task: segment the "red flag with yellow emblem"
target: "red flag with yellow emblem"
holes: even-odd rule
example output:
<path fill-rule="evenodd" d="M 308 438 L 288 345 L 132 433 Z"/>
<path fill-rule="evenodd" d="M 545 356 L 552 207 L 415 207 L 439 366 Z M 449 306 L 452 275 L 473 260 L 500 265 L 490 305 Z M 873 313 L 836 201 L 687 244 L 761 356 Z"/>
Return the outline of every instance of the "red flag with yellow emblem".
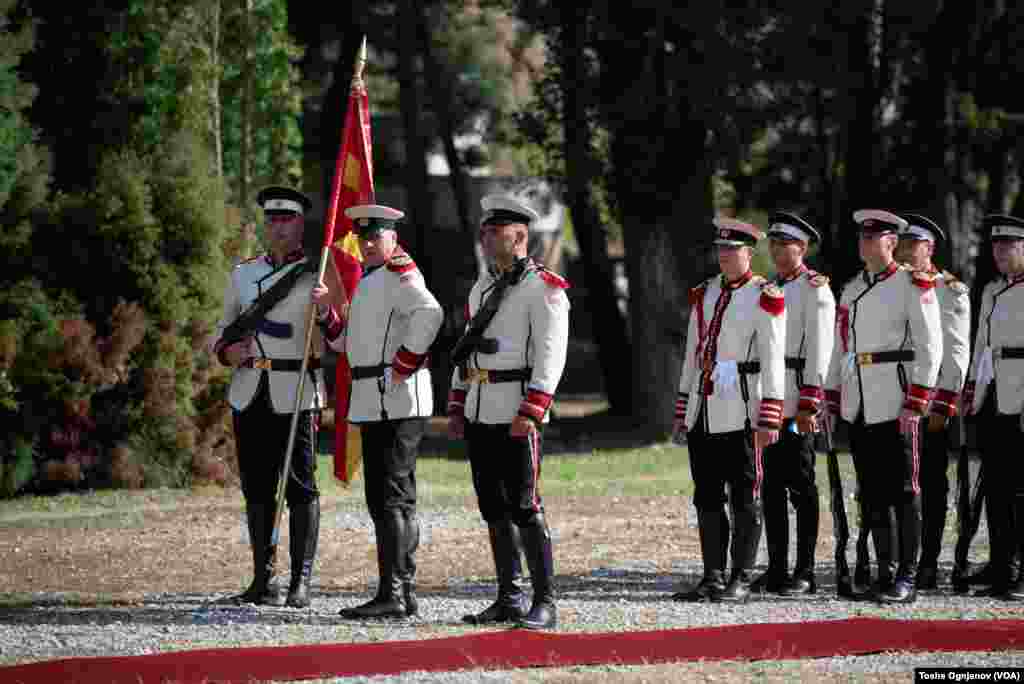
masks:
<path fill-rule="evenodd" d="M 367 92 L 362 77 L 362 71 L 366 61 L 366 42 L 364 37 L 356 62 L 326 218 L 324 247 L 329 246 L 339 282 L 343 285 L 344 299 L 337 302 L 340 312 L 344 318 L 361 273 L 361 257 L 351 221 L 343 212 L 347 207 L 374 202 L 371 131 Z M 336 376 L 334 475 L 343 483 L 351 482 L 361 463 L 361 444 L 357 426 L 349 425 L 347 420 L 351 386 L 351 370 L 346 356 L 343 352 L 338 358 Z"/>

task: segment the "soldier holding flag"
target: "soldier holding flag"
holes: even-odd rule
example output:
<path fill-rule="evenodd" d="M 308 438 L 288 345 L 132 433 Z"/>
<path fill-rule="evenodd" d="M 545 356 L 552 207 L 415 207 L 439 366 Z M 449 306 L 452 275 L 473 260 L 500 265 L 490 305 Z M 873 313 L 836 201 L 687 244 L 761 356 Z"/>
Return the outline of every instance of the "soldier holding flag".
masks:
<path fill-rule="evenodd" d="M 249 586 L 235 601 L 277 606 L 303 607 L 309 605 L 309 583 L 316 552 L 320 514 L 318 492 L 315 480 L 315 441 L 317 412 L 323 405 L 323 380 L 318 357 L 311 358 L 307 366 L 312 381 L 303 383 L 303 396 L 296 402 L 303 352 L 303 333 L 317 277 L 302 250 L 304 215 L 312 205 L 305 195 L 291 188 L 273 186 L 260 191 L 257 200 L 264 212 L 269 252 L 241 263 L 230 273 L 213 351 L 222 364 L 234 368 L 228 398 L 232 408 L 241 480 L 255 575 Z M 287 478 L 285 493 L 290 512 L 291 583 L 287 598 L 275 579 L 276 542 L 272 534 L 275 523 L 275 493 L 279 477 Z M 299 411 L 293 452 L 288 472 L 281 472 L 296 404 Z M 326 296 L 328 289 L 322 287 L 320 296 Z"/>
<path fill-rule="evenodd" d="M 417 614 L 419 608 L 414 594 L 415 552 L 419 543 L 419 527 L 416 512 L 416 459 L 426 417 L 432 415 L 433 401 L 430 373 L 426 364 L 427 351 L 441 327 L 443 315 L 439 303 L 427 288 L 423 277 L 411 258 L 397 242 L 396 223 L 405 213 L 383 205 L 357 205 L 344 210 L 352 221 L 363 257 L 363 272 L 345 319 L 332 307 L 324 306 L 321 313 L 331 347 L 344 354 L 351 368 L 352 386 L 348 421 L 360 425 L 363 446 L 365 497 L 376 535 L 379 582 L 376 595 L 369 602 L 341 610 L 342 617 L 352 619 L 407 617 Z M 315 293 L 327 301 L 326 288 Z"/>

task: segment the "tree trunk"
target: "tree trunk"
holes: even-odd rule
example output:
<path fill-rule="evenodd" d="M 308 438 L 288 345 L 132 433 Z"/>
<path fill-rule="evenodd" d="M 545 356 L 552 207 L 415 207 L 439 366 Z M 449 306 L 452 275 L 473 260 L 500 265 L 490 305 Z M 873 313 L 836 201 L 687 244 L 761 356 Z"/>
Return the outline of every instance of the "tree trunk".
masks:
<path fill-rule="evenodd" d="M 601 102 L 605 124 L 611 132 L 612 191 L 623 225 L 630 293 L 632 412 L 641 431 L 649 438 L 662 439 L 670 432 L 684 349 L 688 313 L 687 288 L 706 275 L 706 251 L 699 246 L 704 236 L 710 233 L 713 208 L 710 169 L 705 146 L 710 129 L 690 108 L 691 89 L 686 68 L 667 68 L 663 31 L 664 17 L 654 17 L 655 31 L 646 32 L 642 22 L 628 19 L 633 7 L 618 7 L 608 24 L 623 33 L 598 46 L 603 71 Z M 698 41 L 677 47 L 677 53 L 705 59 Z"/>
<path fill-rule="evenodd" d="M 243 53 L 241 76 L 242 80 L 241 95 L 240 147 L 239 190 L 239 208 L 245 220 L 249 220 L 249 200 L 251 173 L 251 131 L 252 127 L 251 86 L 252 77 L 251 54 L 251 22 L 252 0 L 241 0 Z"/>
<path fill-rule="evenodd" d="M 406 155 L 404 174 L 408 205 L 406 211 L 408 215 L 401 240 L 409 247 L 428 285 L 434 285 L 427 236 L 433 229 L 433 206 L 426 159 L 426 147 L 420 118 L 421 102 L 416 68 L 419 17 L 418 0 L 402 0 L 398 9 L 398 73 L 400 109 L 404 132 Z"/>
<path fill-rule="evenodd" d="M 592 154 L 592 127 L 588 111 L 592 104 L 585 99 L 587 90 L 578 86 L 589 81 L 583 49 L 587 42 L 588 6 L 569 2 L 562 5 L 562 38 L 559 43 L 563 95 L 564 99 L 563 126 L 567 199 L 583 260 L 586 295 L 586 307 L 592 317 L 594 334 L 610 412 L 619 415 L 629 415 L 631 390 L 629 366 L 621 362 L 630 355 L 626 321 L 619 310 L 614 285 L 614 273 L 607 249 L 607 233 L 594 199 L 592 188 L 597 181 L 596 164 Z"/>

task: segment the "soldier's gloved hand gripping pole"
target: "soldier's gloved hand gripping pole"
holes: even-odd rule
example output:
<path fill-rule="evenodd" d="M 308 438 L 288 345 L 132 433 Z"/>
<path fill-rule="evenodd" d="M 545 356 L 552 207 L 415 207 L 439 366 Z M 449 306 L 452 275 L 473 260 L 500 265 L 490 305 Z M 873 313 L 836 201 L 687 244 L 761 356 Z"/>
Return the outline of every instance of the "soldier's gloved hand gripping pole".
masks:
<path fill-rule="evenodd" d="M 308 370 L 312 336 L 316 319 L 316 308 L 311 299 L 309 306 L 301 367 L 299 375 L 295 402 L 283 464 L 279 474 L 275 499 L 274 524 L 270 543 L 277 545 L 279 538 L 280 521 L 283 511 L 284 496 L 289 476 L 291 462 L 305 382 Z M 345 135 L 343 130 L 340 149 L 333 180 L 329 207 L 326 216 L 324 235 L 317 275 L 316 284 L 322 283 L 334 237 L 344 167 Z M 355 63 L 352 88 L 362 88 L 362 73 L 368 55 L 365 35 Z"/>

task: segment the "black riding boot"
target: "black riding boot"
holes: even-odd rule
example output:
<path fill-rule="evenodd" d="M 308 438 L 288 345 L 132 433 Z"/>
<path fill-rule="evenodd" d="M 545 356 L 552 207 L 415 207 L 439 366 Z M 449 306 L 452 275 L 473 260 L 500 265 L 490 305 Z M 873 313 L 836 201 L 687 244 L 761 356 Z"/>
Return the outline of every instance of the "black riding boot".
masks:
<path fill-rule="evenodd" d="M 461 619 L 466 623 L 479 625 L 510 622 L 518 620 L 526 616 L 525 596 L 519 584 L 522 577 L 522 566 L 518 528 L 508 519 L 487 525 L 498 586 L 497 598 L 491 605 L 479 613 L 466 615 Z"/>
<path fill-rule="evenodd" d="M 1024 564 L 1017 568 L 1016 557 L 1019 553 L 1024 553 L 1024 495 L 1017 494 L 1014 498 L 1014 507 L 1013 524 L 1009 527 L 1012 531 L 1008 540 L 1011 551 L 1011 577 L 1007 587 L 1007 591 L 1001 596 L 1004 600 L 1013 601 L 1024 601 Z"/>
<path fill-rule="evenodd" d="M 871 597 L 877 600 L 886 592 L 891 589 L 893 582 L 894 566 L 893 555 L 897 541 L 893 524 L 886 507 L 881 507 L 877 510 L 869 509 L 866 513 L 876 554 L 877 572 L 877 577 L 871 589 Z"/>
<path fill-rule="evenodd" d="M 763 496 L 764 518 L 764 528 L 769 562 L 767 570 L 751 582 L 750 590 L 757 593 L 780 593 L 790 582 L 788 571 L 789 527 L 787 493 L 785 489 L 772 487 L 771 489 L 765 487 Z"/>
<path fill-rule="evenodd" d="M 797 555 L 794 571 L 790 582 L 782 590 L 782 595 L 792 597 L 816 593 L 815 564 L 815 551 L 817 543 L 820 513 L 818 497 L 809 495 L 799 501 L 796 509 Z M 812 490 L 816 492 L 816 487 Z"/>
<path fill-rule="evenodd" d="M 882 593 L 878 599 L 883 603 L 914 603 L 917 595 L 915 582 L 921 535 L 921 502 L 919 496 L 913 496 L 910 500 L 897 505 L 897 526 L 899 550 L 899 563 L 894 584 L 888 591 Z"/>
<path fill-rule="evenodd" d="M 729 540 L 729 522 L 723 510 L 711 512 L 698 510 L 699 537 L 704 568 L 704 575 L 700 582 L 690 590 L 678 592 L 672 595 L 672 600 L 694 602 L 710 600 L 712 596 L 725 590 L 724 571 Z"/>
<path fill-rule="evenodd" d="M 393 509 L 385 512 L 383 516 L 374 520 L 376 528 L 376 539 L 380 569 L 380 579 L 377 595 L 368 602 L 356 607 L 341 609 L 340 616 L 349 619 L 401 618 L 406 616 L 406 606 L 404 598 L 403 577 L 405 562 L 405 555 L 408 548 L 402 535 L 404 524 L 401 511 Z"/>
<path fill-rule="evenodd" d="M 944 491 L 938 492 L 926 490 L 921 499 L 922 507 L 922 524 L 921 551 L 916 584 L 918 589 L 927 590 L 936 589 L 938 584 L 938 557 L 940 553 L 947 512 L 947 500 L 948 492 Z"/>
<path fill-rule="evenodd" d="M 535 630 L 555 628 L 557 621 L 557 612 L 554 595 L 553 580 L 554 574 L 552 545 L 549 531 L 543 513 L 536 513 L 530 523 L 520 527 L 524 550 L 531 577 L 531 582 L 533 589 L 532 605 L 528 613 L 516 622 L 517 627 Z"/>
<path fill-rule="evenodd" d="M 403 595 L 405 602 L 407 616 L 412 617 L 418 615 L 419 611 L 418 601 L 415 592 L 415 576 L 416 572 L 415 553 L 418 549 L 420 538 L 420 532 L 418 518 L 414 510 L 403 511 L 404 523 L 402 531 L 405 542 L 406 551 L 405 562 L 405 570 L 403 576 Z"/>
<path fill-rule="evenodd" d="M 272 543 L 272 539 L 274 508 L 272 504 L 250 504 L 246 508 L 246 513 L 254 567 L 252 582 L 245 592 L 232 598 L 236 603 L 253 603 L 258 605 L 281 606 L 285 605 L 285 593 L 276 580 L 276 545 Z"/>
<path fill-rule="evenodd" d="M 733 568 L 729 583 L 723 591 L 715 594 L 712 598 L 713 602 L 744 603 L 749 599 L 750 594 L 751 572 L 756 556 L 762 529 L 761 513 L 756 500 L 746 510 L 734 506 L 732 515 L 734 529 L 732 552 Z"/>
<path fill-rule="evenodd" d="M 286 604 L 291 607 L 301 608 L 308 607 L 310 603 L 309 593 L 312 570 L 317 550 L 320 513 L 319 499 L 315 498 L 311 501 L 291 506 L 289 512 L 291 569 L 291 580 Z"/>

